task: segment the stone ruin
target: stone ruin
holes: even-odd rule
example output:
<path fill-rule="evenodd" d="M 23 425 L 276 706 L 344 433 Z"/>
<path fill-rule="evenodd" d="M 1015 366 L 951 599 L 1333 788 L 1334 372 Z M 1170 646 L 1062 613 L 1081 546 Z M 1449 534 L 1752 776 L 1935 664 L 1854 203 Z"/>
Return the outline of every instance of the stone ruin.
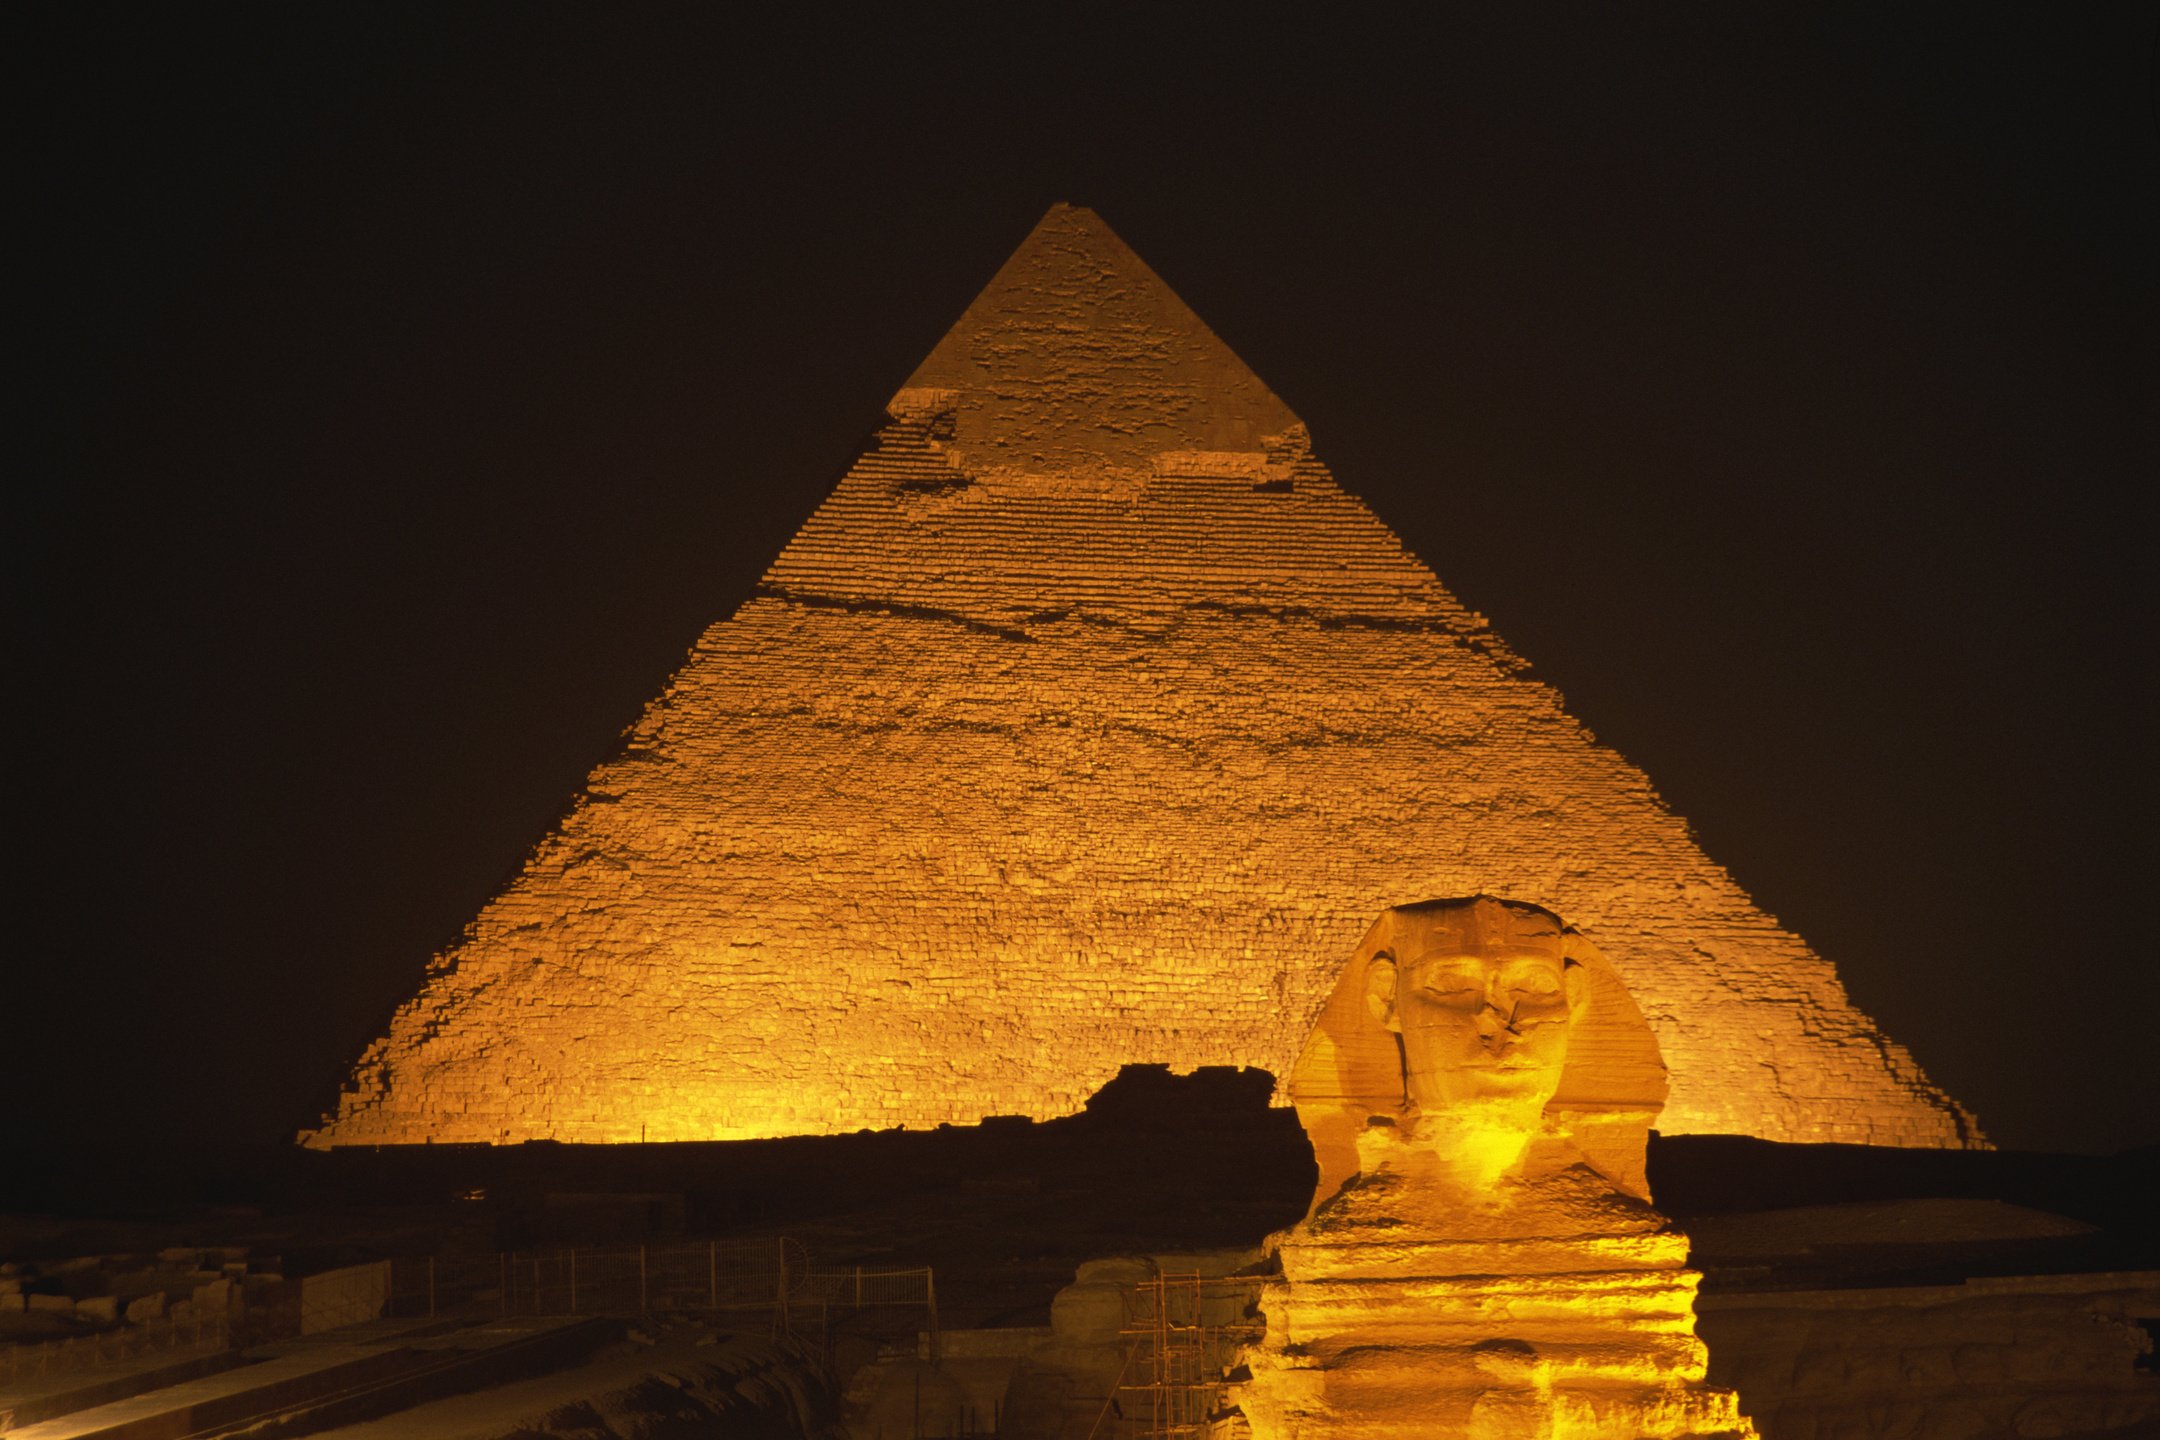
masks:
<path fill-rule="evenodd" d="M 306 1144 L 733 1139 L 1068 1114 L 1127 1064 L 1258 1066 L 1285 1078 L 1369 916 L 1407 893 L 1536 895 L 1619 959 L 1672 1076 L 1666 1129 L 1927 1147 L 1981 1143 L 1971 1118 L 1849 1002 L 1831 966 L 1754 904 L 1624 758 L 1602 746 L 1314 455 L 1305 427 L 1095 215 L 1054 206 L 887 407 L 890 419 L 733 615 L 713 625 L 516 878 L 434 962 Z"/>

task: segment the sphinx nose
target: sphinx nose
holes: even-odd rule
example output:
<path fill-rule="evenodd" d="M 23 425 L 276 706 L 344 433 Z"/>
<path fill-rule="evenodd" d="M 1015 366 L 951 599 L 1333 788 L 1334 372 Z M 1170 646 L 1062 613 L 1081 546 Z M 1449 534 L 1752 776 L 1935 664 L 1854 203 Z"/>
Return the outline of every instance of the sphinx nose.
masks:
<path fill-rule="evenodd" d="M 1488 1038 L 1495 1039 L 1516 1034 L 1513 1007 L 1505 998 L 1489 992 L 1484 998 L 1477 1014 L 1477 1020 L 1480 1032 Z"/>

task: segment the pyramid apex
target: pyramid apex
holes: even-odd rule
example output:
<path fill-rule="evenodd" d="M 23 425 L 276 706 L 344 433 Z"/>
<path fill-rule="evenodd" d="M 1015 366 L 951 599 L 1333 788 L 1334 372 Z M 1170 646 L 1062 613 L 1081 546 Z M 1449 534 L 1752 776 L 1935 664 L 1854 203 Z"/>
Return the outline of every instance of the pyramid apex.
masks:
<path fill-rule="evenodd" d="M 1062 202 L 1052 205 L 908 381 L 889 407 L 895 415 L 933 409 L 954 413 L 953 446 L 965 464 L 1041 472 L 1147 468 L 1164 452 L 1258 452 L 1300 426 L 1297 417 L 1094 211 Z"/>

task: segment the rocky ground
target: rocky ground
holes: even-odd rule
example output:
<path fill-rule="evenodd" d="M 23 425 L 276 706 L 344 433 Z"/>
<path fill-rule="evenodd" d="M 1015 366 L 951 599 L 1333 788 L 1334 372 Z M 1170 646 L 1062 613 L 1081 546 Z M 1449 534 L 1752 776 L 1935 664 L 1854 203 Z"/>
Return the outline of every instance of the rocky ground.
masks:
<path fill-rule="evenodd" d="M 237 1157 L 143 1157 L 139 1163 L 53 1167 L 7 1196 L 0 1232 L 0 1345 L 126 1329 L 130 1316 L 197 1306 L 205 1284 L 239 1290 L 382 1258 L 793 1237 L 821 1267 L 931 1268 L 946 1331 L 1049 1327 L 1053 1299 L 1084 1263 L 1103 1257 L 1249 1249 L 1302 1215 L 1315 1172 L 1295 1118 L 1266 1104 L 1272 1081 L 1258 1072 L 1205 1072 L 1189 1078 L 1136 1069 L 1069 1120 L 714 1145 L 457 1147 L 323 1154 L 282 1147 Z M 1777 1145 L 1729 1136 L 1652 1140 L 1649 1175 L 1659 1204 L 1693 1236 L 1707 1296 L 1866 1286 L 1957 1285 L 1970 1278 L 2160 1270 L 2154 1150 L 2107 1158 Z M 648 1440 L 679 1434 L 819 1434 L 831 1429 L 846 1380 L 868 1363 L 903 1363 L 927 1317 L 912 1312 L 831 1322 L 811 1351 L 768 1335 L 636 1320 L 637 1334 L 562 1372 L 428 1405 L 339 1433 Z"/>
<path fill-rule="evenodd" d="M 336 1440 L 678 1440 L 724 1435 L 750 1440 L 815 1440 L 838 1433 L 838 1392 L 830 1366 L 820 1353 L 802 1343 L 690 1324 L 646 1323 L 577 1366 L 534 1378 L 426 1403 L 382 1418 L 318 1433 Z"/>

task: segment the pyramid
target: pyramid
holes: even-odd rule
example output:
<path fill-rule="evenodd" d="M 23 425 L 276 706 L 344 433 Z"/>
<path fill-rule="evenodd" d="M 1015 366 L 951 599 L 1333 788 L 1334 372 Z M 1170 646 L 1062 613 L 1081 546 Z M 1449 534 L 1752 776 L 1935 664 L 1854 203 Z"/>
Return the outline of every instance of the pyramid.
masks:
<path fill-rule="evenodd" d="M 1376 914 L 1401 903 L 1484 892 L 1548 905 L 1592 936 L 1642 1005 L 1672 1073 L 1664 1129 L 1897 1145 L 1981 1144 L 1969 1117 L 1848 1000 L 1831 966 L 1751 902 L 1624 758 L 1600 744 L 1311 452 L 1305 427 L 1092 212 L 1055 206 L 889 404 L 889 421 L 732 616 L 714 624 L 517 877 L 439 957 L 306 1144 L 720 1140 L 1070 1114 L 1127 1063 L 1257 1066 L 1285 1078 L 1337 972 Z"/>

